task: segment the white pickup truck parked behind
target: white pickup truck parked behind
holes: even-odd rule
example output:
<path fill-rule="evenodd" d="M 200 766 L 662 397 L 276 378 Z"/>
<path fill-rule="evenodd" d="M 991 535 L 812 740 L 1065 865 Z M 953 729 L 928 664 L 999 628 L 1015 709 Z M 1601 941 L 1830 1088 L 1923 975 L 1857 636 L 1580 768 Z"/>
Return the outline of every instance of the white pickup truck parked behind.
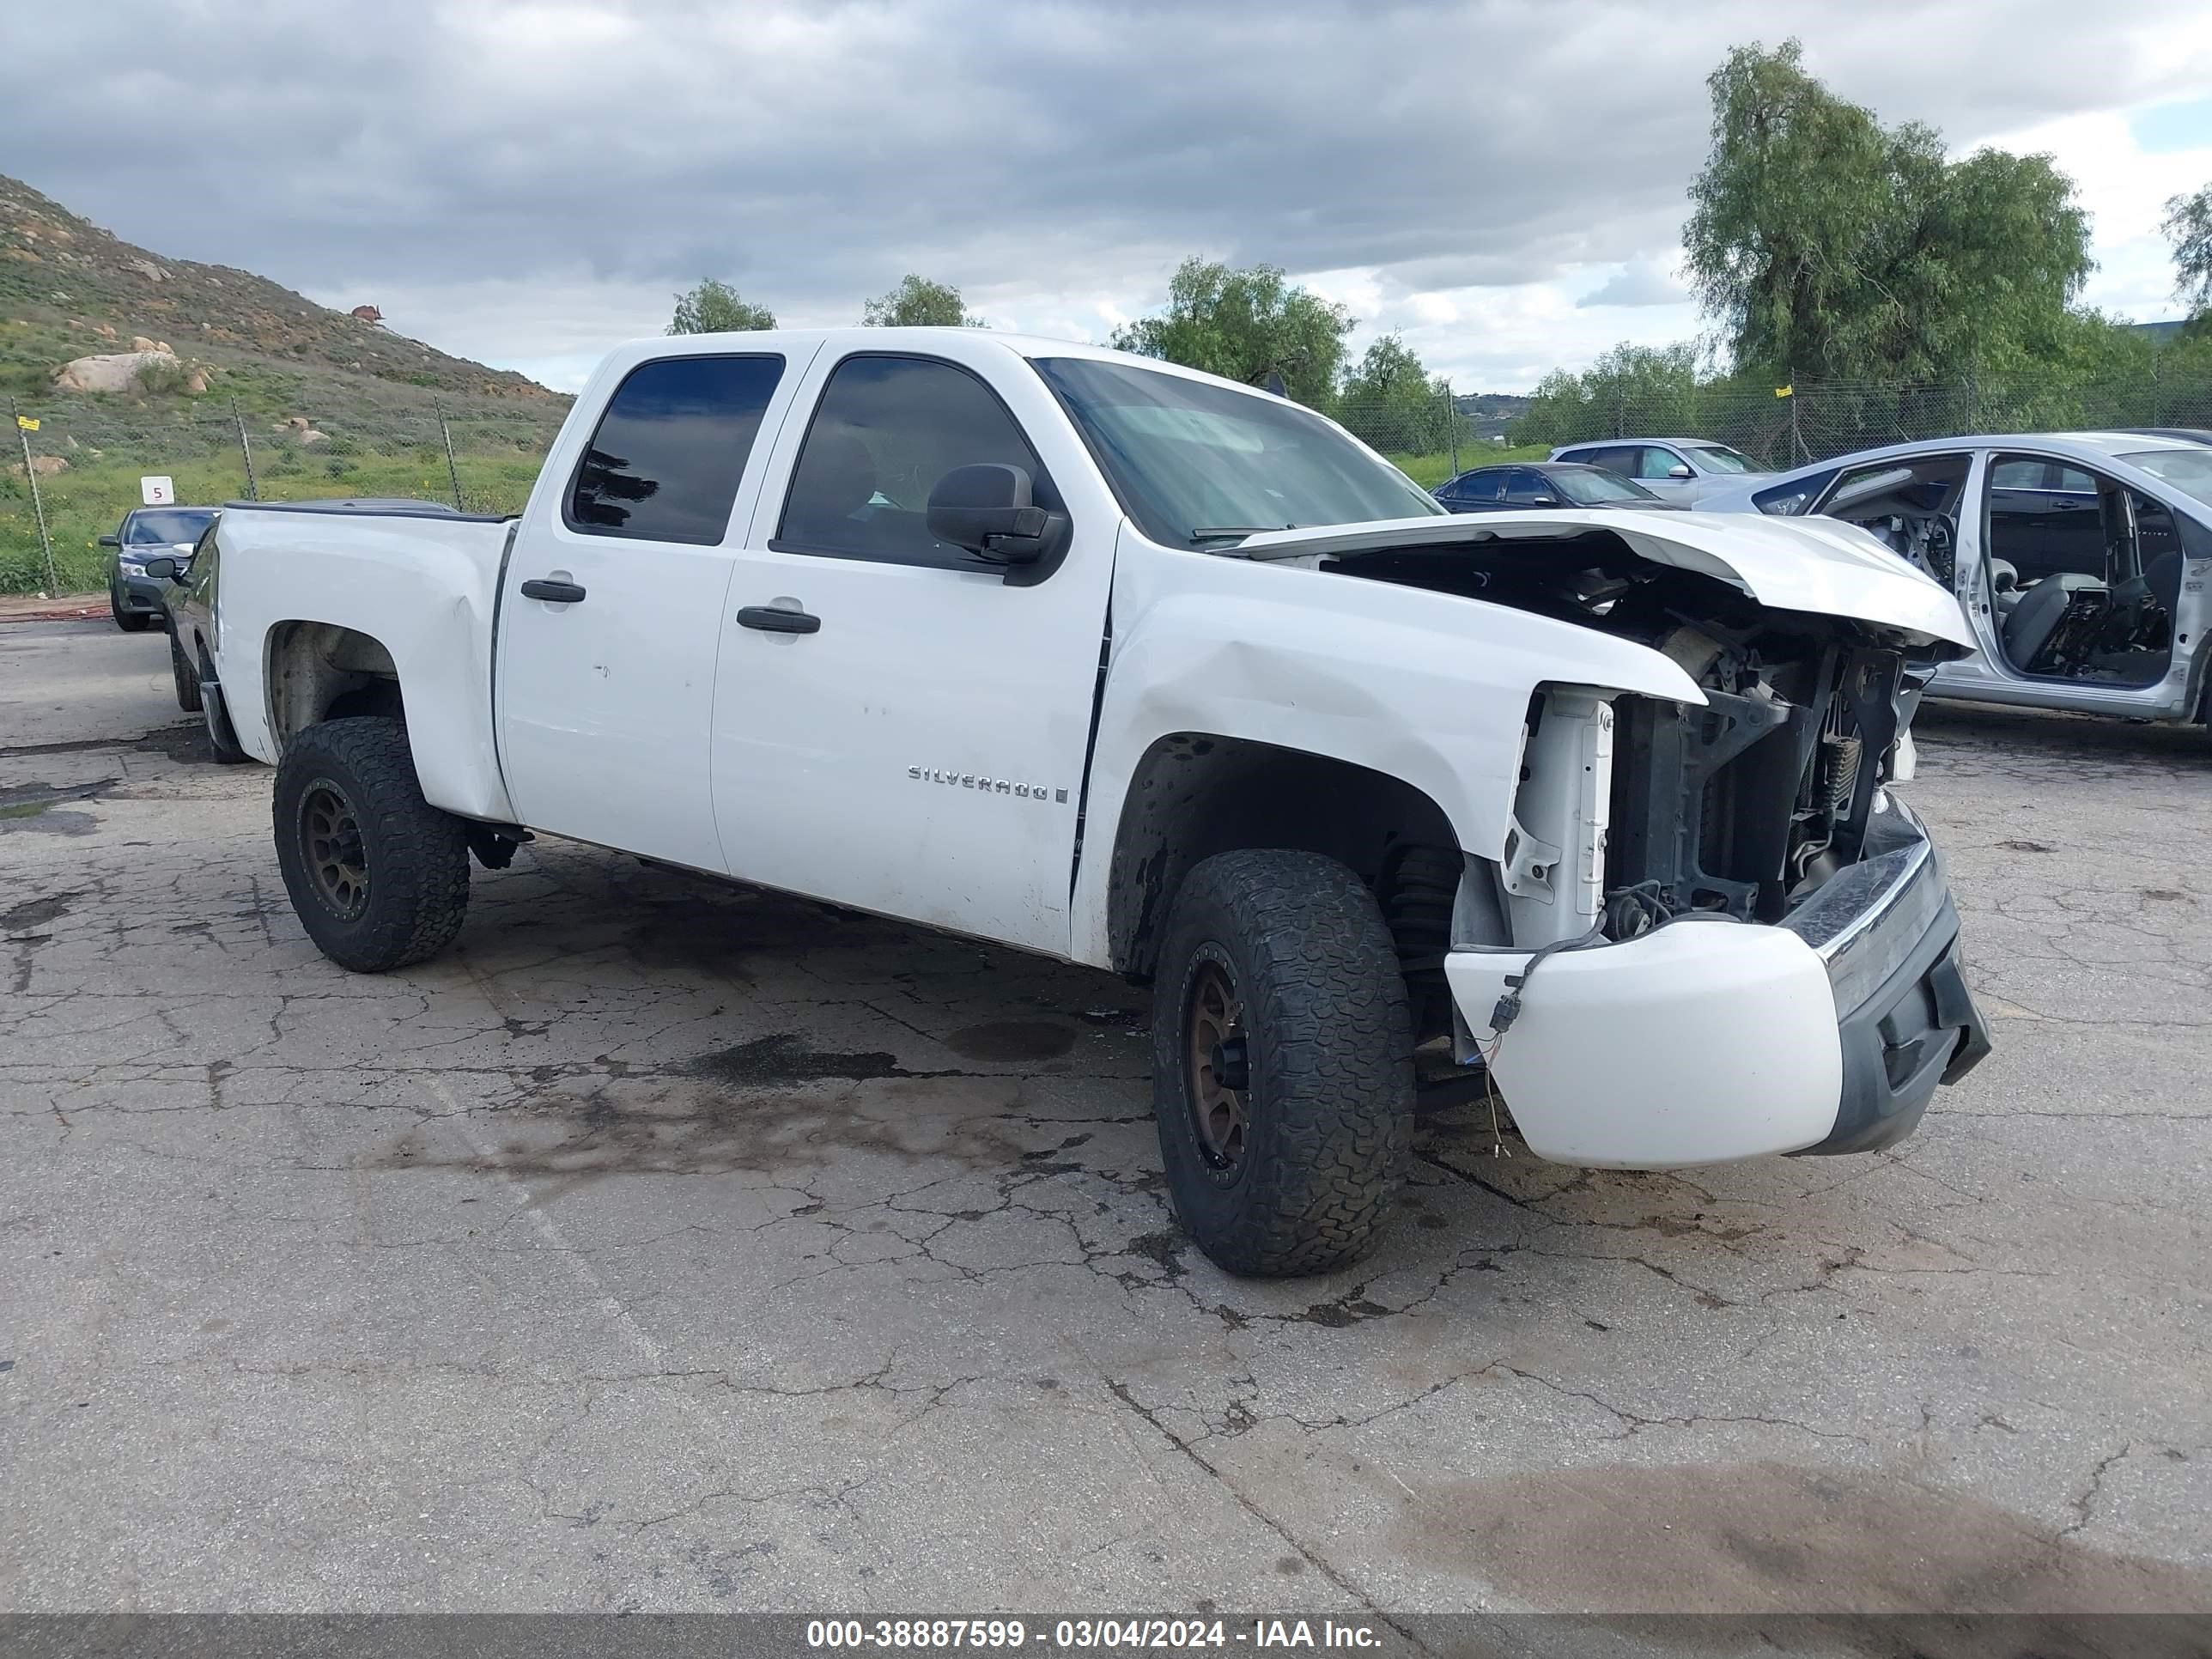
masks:
<path fill-rule="evenodd" d="M 651 339 L 616 351 L 579 398 L 520 517 L 230 507 L 179 578 L 176 624 L 218 743 L 275 765 L 275 852 L 302 926 L 334 962 L 374 973 L 428 958 L 461 927 L 471 855 L 497 868 L 531 829 L 1098 966 L 1153 988 L 1156 1113 L 1170 1194 L 1188 1231 L 1225 1268 L 1264 1275 L 1319 1271 L 1352 1259 L 1375 1237 L 1408 1151 L 1417 1045 L 1437 1039 L 1490 1073 L 1534 1152 L 1579 1164 L 1647 1168 L 1888 1145 L 1988 1046 L 1958 966 L 1956 915 L 1921 824 L 1887 787 L 1920 684 L 1971 641 L 1955 600 L 1856 529 L 1817 521 L 1565 510 L 1456 518 L 1330 421 L 1246 386 L 1097 349 L 968 330 L 853 330 Z"/>

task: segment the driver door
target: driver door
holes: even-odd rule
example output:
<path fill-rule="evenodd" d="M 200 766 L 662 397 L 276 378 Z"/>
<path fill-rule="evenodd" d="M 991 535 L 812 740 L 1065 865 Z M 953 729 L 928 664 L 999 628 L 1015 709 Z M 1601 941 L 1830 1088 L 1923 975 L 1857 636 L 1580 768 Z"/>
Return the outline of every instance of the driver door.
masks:
<path fill-rule="evenodd" d="M 722 610 L 712 747 L 714 808 L 727 868 L 739 878 L 896 916 L 1065 954 L 1073 855 L 1120 514 L 1042 381 L 1000 345 L 953 337 L 923 353 L 858 350 L 817 362 L 781 439 Z M 947 471 L 978 463 L 1017 465 L 1031 475 L 1037 502 L 1069 514 L 1073 534 L 1054 565 L 1004 568 L 934 540 L 925 523 L 929 492 Z"/>

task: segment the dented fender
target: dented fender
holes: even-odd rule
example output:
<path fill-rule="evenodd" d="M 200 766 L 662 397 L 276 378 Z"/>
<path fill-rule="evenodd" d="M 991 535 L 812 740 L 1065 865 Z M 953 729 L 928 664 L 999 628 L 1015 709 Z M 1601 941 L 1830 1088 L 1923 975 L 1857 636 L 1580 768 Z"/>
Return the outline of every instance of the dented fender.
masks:
<path fill-rule="evenodd" d="M 1158 548 L 1125 526 L 1115 582 L 1112 633 L 1085 806 L 1086 841 L 1073 891 L 1072 954 L 1080 960 L 1109 963 L 1112 838 L 1144 757 L 1161 738 L 1185 733 L 1254 742 L 1348 763 L 1394 776 L 1432 799 L 1450 822 L 1462 850 L 1496 860 L 1504 852 L 1529 698 L 1544 684 L 1585 685 L 1702 705 L 1707 699 L 1681 667 L 1652 648 L 1589 629 L 1490 603 L 1300 567 Z"/>

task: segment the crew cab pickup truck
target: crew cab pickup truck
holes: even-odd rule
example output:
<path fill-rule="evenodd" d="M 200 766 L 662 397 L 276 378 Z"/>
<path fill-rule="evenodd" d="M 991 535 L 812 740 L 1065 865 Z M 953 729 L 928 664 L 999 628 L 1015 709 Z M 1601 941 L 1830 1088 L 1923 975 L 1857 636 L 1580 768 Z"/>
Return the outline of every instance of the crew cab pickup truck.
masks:
<path fill-rule="evenodd" d="M 403 508 L 226 507 L 185 574 L 179 622 L 218 744 L 274 765 L 275 856 L 304 930 L 339 965 L 373 973 L 422 962 L 460 930 L 474 858 L 497 869 L 533 830 L 1093 965 L 1152 988 L 1156 1114 L 1169 1190 L 1191 1237 L 1231 1272 L 1300 1274 L 1350 1261 L 1376 1237 L 1408 1152 L 1419 1045 L 1485 1068 L 1534 1153 L 1579 1164 L 1654 1169 L 1781 1153 L 1863 1152 L 1896 1141 L 1988 1046 L 1960 969 L 1957 916 L 1923 827 L 1890 786 L 1918 688 L 1972 640 L 1955 599 L 1857 528 L 1824 521 L 1559 509 L 1456 517 L 1328 419 L 1249 387 L 1109 350 L 978 330 L 855 330 L 657 338 L 616 350 L 576 402 L 522 514 L 505 521 Z"/>

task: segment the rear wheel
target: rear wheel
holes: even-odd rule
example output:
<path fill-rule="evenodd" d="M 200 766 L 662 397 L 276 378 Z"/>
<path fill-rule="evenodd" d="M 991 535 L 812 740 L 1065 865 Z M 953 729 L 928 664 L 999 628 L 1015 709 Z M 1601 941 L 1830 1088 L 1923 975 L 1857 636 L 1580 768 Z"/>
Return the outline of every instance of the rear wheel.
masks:
<path fill-rule="evenodd" d="M 173 629 L 169 635 L 169 646 L 176 697 L 180 709 L 188 712 L 199 712 L 203 706 L 198 675 L 196 669 L 184 651 Z"/>
<path fill-rule="evenodd" d="M 1373 897 L 1348 867 L 1316 854 L 1249 849 L 1209 858 L 1190 872 L 1176 900 L 1155 981 L 1155 1110 L 1170 1191 L 1182 1222 L 1209 1256 L 1232 1273 L 1280 1277 L 1328 1271 L 1356 1259 L 1373 1244 L 1401 1181 L 1412 1128 L 1414 1087 L 1407 996 L 1392 936 Z"/>
<path fill-rule="evenodd" d="M 465 917 L 469 876 L 464 822 L 427 804 L 416 779 L 404 726 L 391 719 L 361 717 L 311 726 L 286 744 L 273 791 L 273 825 L 279 864 L 295 910 L 308 935 L 328 958 L 356 972 L 383 972 L 428 959 L 452 941 Z"/>

